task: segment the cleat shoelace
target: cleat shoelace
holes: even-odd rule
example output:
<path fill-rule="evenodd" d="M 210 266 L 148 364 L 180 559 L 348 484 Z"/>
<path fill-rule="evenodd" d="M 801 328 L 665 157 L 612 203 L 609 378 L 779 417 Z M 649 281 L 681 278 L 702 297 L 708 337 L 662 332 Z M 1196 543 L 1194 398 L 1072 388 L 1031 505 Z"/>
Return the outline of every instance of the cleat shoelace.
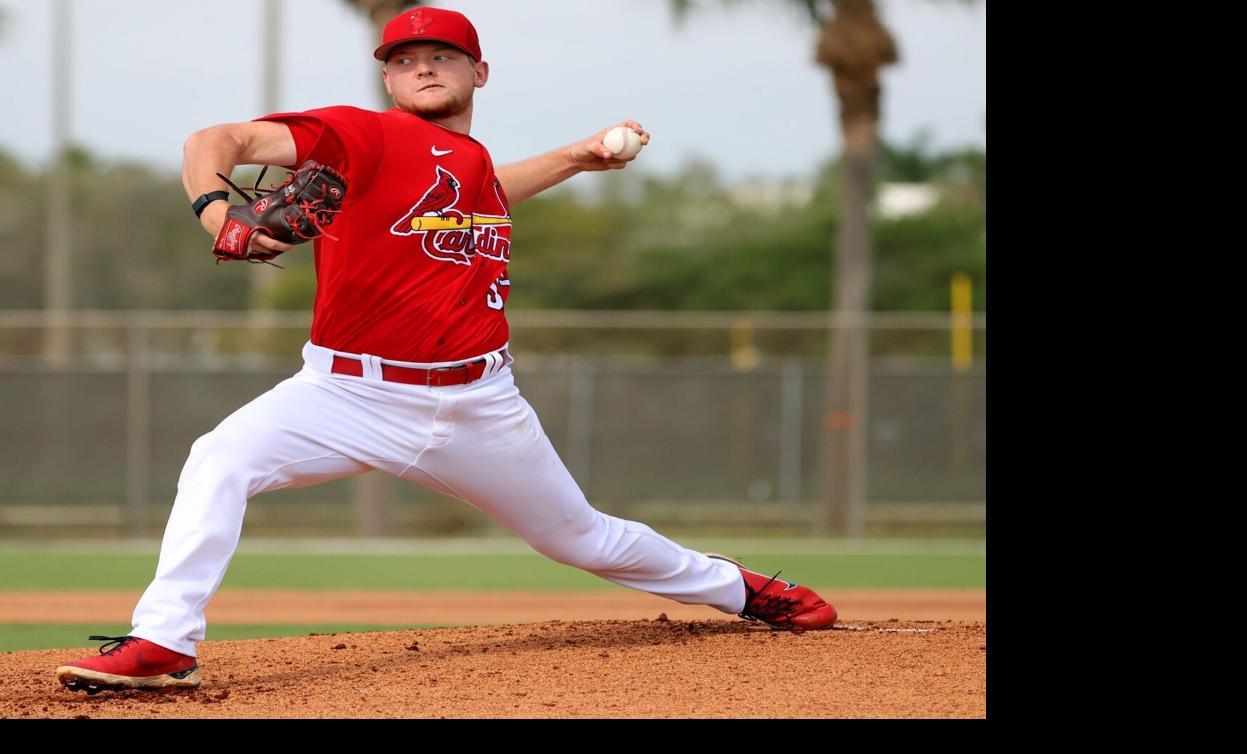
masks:
<path fill-rule="evenodd" d="M 790 625 L 792 613 L 798 602 L 781 595 L 765 595 L 766 591 L 782 572 L 782 569 L 766 583 L 762 588 L 756 592 L 746 584 L 746 588 L 749 596 L 739 617 L 753 621 L 759 621 L 772 625 Z"/>
<path fill-rule="evenodd" d="M 127 635 L 115 637 L 99 635 L 91 635 L 88 640 L 95 641 L 105 641 L 106 643 L 100 646 L 99 651 L 100 655 L 109 655 L 122 649 L 128 642 L 137 641 L 137 637 Z"/>

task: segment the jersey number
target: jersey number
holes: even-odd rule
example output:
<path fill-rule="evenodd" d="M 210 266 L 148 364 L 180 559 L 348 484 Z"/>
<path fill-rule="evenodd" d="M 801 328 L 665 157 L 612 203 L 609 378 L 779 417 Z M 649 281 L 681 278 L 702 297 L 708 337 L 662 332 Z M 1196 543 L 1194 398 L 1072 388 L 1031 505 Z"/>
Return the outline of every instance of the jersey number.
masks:
<path fill-rule="evenodd" d="M 490 290 L 487 295 L 487 304 L 491 309 L 498 310 L 502 310 L 504 306 L 505 302 L 500 293 L 498 286 L 510 286 L 509 278 L 501 278 L 490 285 Z"/>

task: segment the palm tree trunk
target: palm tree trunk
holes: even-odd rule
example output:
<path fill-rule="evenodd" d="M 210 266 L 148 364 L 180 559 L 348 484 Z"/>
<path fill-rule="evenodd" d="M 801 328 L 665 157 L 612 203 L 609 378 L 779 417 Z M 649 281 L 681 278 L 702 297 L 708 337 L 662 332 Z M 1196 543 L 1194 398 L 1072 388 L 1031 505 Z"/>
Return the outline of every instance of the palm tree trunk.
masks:
<path fill-rule="evenodd" d="M 413 7 L 424 4 L 418 0 L 346 0 L 359 10 L 367 14 L 374 28 L 374 40 L 378 46 L 381 42 L 385 25 L 406 8 Z M 378 73 L 376 81 L 378 101 L 383 108 L 387 108 L 391 105 L 390 98 Z"/>
<path fill-rule="evenodd" d="M 868 397 L 867 372 L 869 355 L 867 321 L 869 315 L 872 263 L 868 217 L 874 170 L 874 122 L 861 122 L 846 126 L 841 168 L 841 209 L 837 232 L 834 289 L 833 326 L 830 330 L 829 359 L 824 432 L 825 449 L 825 529 L 838 534 L 860 536 L 864 534 L 868 421 L 867 409 Z"/>
<path fill-rule="evenodd" d="M 895 41 L 876 18 L 873 0 L 835 0 L 836 16 L 822 26 L 816 59 L 831 69 L 839 103 L 843 148 L 840 169 L 841 191 L 834 271 L 832 325 L 830 332 L 823 435 L 824 457 L 824 510 L 819 522 L 821 530 L 856 537 L 865 533 L 866 463 L 868 436 L 868 322 L 872 276 L 870 213 L 878 139 L 879 105 L 878 69 L 897 60 Z"/>

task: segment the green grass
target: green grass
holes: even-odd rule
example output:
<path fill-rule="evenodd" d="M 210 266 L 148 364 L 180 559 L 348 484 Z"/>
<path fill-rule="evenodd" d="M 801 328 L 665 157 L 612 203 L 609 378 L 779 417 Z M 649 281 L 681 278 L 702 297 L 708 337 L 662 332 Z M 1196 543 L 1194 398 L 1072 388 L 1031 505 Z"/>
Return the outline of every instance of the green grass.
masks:
<path fill-rule="evenodd" d="M 593 575 L 534 554 L 353 555 L 349 554 L 236 554 L 221 587 L 239 589 L 448 591 L 452 590 L 595 590 L 619 588 Z M 826 554 L 754 552 L 744 561 L 751 569 L 770 574 L 783 568 L 783 578 L 822 588 L 984 588 L 986 584 L 986 553 L 831 552 Z M 36 591 L 143 590 L 152 579 L 158 560 L 156 554 L 0 552 L 0 591 Z"/>
<path fill-rule="evenodd" d="M 529 552 L 415 553 L 389 552 L 378 546 L 375 554 L 292 552 L 273 554 L 241 552 L 235 556 L 221 587 L 231 589 L 332 590 L 599 590 L 624 589 L 592 575 Z M 981 547 L 945 547 L 829 544 L 826 548 L 816 542 L 791 545 L 758 540 L 738 543 L 701 543 L 698 549 L 717 549 L 742 555 L 750 568 L 769 575 L 783 569 L 782 577 L 823 589 L 931 589 L 986 588 L 986 553 Z M 142 591 L 154 576 L 158 545 L 141 545 L 138 551 L 118 551 L 114 548 L 48 549 L 24 546 L 0 547 L 0 591 Z M 0 623 L 0 652 L 92 646 L 86 637 L 92 634 L 123 635 L 130 628 L 121 624 L 110 630 L 97 624 L 50 624 Z M 212 624 L 211 640 L 285 637 L 348 631 L 385 631 L 430 627 L 425 625 L 321 624 Z"/>
<path fill-rule="evenodd" d="M 54 624 L 10 623 L 0 625 L 0 652 L 46 649 L 96 647 L 104 642 L 91 642 L 86 638 L 91 635 L 123 636 L 130 630 L 129 626 L 117 625 L 114 630 L 104 629 L 98 624 Z M 210 639 L 214 641 L 305 636 L 312 633 L 395 631 L 434 627 L 430 624 L 406 625 L 344 624 L 214 624 L 210 630 Z M 78 658 L 76 657 L 65 657 L 67 662 Z"/>

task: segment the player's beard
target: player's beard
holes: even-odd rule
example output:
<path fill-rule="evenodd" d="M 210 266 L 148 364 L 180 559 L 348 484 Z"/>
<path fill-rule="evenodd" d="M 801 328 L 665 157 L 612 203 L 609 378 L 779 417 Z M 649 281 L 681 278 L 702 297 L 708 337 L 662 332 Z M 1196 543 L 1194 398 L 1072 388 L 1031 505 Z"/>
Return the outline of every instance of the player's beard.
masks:
<path fill-rule="evenodd" d="M 468 110 L 472 103 L 472 93 L 469 92 L 461 97 L 456 97 L 448 87 L 442 90 L 452 95 L 449 99 L 445 99 L 435 104 L 427 103 L 414 103 L 406 107 L 400 106 L 401 108 L 426 120 L 440 120 L 456 116 Z"/>

